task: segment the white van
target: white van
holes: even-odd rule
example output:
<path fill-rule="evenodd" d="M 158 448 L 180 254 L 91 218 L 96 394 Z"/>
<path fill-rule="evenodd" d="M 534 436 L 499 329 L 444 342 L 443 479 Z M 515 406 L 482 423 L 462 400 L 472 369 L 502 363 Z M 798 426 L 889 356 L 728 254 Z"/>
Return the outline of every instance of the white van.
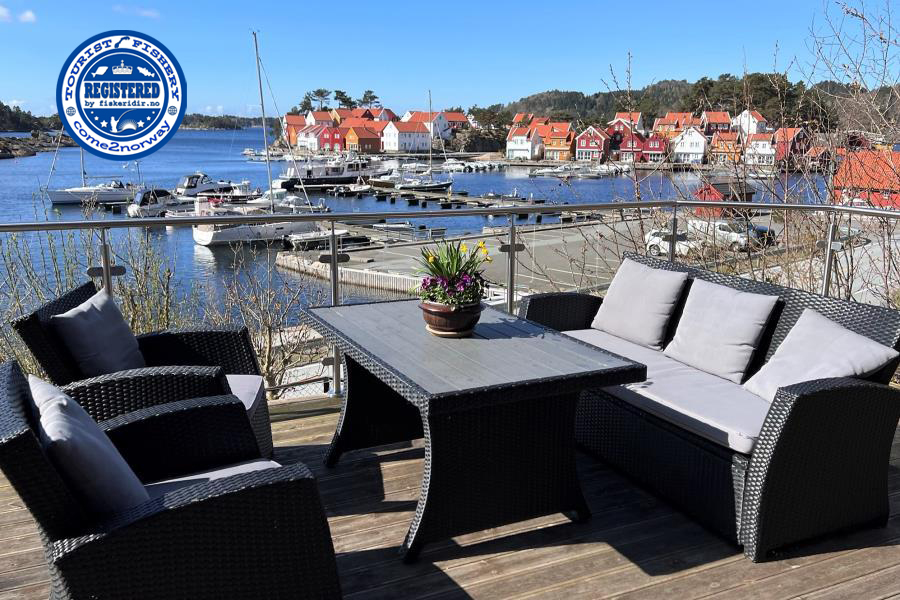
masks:
<path fill-rule="evenodd" d="M 728 248 L 734 252 L 745 251 L 751 243 L 748 227 L 745 223 L 726 220 L 705 220 L 693 219 L 687 222 L 688 231 L 702 237 L 709 243 Z"/>

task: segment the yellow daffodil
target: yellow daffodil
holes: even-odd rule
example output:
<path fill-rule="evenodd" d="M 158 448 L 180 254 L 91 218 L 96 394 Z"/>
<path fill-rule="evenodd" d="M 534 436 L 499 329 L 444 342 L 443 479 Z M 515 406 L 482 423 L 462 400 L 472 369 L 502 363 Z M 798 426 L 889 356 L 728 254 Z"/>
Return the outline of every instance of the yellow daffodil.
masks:
<path fill-rule="evenodd" d="M 462 244 L 460 247 L 460 251 L 463 253 L 467 253 L 468 251 L 468 247 L 466 244 Z"/>
<path fill-rule="evenodd" d="M 432 264 L 435 262 L 436 257 L 433 255 L 429 255 L 428 257 L 428 261 L 431 265 Z"/>
<path fill-rule="evenodd" d="M 482 254 L 486 256 L 488 255 L 488 251 L 486 247 L 482 246 L 481 249 Z"/>
<path fill-rule="evenodd" d="M 485 249 L 485 243 L 483 240 L 478 242 L 478 247 L 484 249 Z"/>

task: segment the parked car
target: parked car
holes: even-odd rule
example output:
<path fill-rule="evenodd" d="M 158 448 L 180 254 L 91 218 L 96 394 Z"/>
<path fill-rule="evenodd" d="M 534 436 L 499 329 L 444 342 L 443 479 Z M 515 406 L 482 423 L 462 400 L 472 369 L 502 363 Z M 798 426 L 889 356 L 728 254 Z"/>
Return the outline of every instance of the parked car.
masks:
<path fill-rule="evenodd" d="M 837 227 L 836 236 L 836 240 L 844 245 L 844 248 L 850 248 L 862 246 L 868 244 L 871 240 L 865 236 L 863 230 L 846 225 Z"/>
<path fill-rule="evenodd" d="M 748 248 L 757 249 L 777 244 L 777 235 L 768 227 L 747 222 L 731 220 L 715 220 L 709 221 L 697 219 L 688 220 L 688 232 L 697 235 L 708 243 L 729 249 L 734 252 L 746 251 Z"/>
<path fill-rule="evenodd" d="M 650 255 L 655 256 L 667 255 L 669 251 L 672 238 L 671 232 L 663 230 L 655 229 L 647 233 L 645 237 L 646 250 Z M 675 243 L 675 254 L 682 257 L 701 252 L 703 247 L 703 241 L 695 236 L 691 236 L 686 232 L 680 231 L 676 234 Z"/>

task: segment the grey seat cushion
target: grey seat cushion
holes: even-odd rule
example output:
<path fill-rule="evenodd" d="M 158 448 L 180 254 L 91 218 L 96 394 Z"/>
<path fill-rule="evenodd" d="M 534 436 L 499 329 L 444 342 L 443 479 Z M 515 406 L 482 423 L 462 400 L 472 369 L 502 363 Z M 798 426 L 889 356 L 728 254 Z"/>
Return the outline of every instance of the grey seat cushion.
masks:
<path fill-rule="evenodd" d="M 745 454 L 751 453 L 770 406 L 768 402 L 732 382 L 683 364 L 659 352 L 597 330 L 587 329 L 564 332 L 566 334 L 609 351 L 645 364 L 647 368 L 647 381 L 639 383 L 604 388 L 604 391 L 651 414 L 720 445 Z"/>
<path fill-rule="evenodd" d="M 778 388 L 800 382 L 833 377 L 865 377 L 879 371 L 898 356 L 898 351 L 849 330 L 811 309 L 805 309 L 776 351 L 766 364 L 744 384 L 744 388 L 770 402 L 774 400 Z"/>
<path fill-rule="evenodd" d="M 46 453 L 65 481 L 88 510 L 100 515 L 113 514 L 146 501 L 150 498 L 138 478 L 108 437 L 80 405 L 56 387 L 29 374 L 28 380 L 33 400 L 39 438 Z"/>
<path fill-rule="evenodd" d="M 152 498 L 156 498 L 168 493 L 191 485 L 213 481 L 234 475 L 281 467 L 279 463 L 270 460 L 258 459 L 235 464 L 210 471 L 198 473 L 152 483 L 145 485 L 146 493 Z"/>
<path fill-rule="evenodd" d="M 101 290 L 83 303 L 67 312 L 52 316 L 49 322 L 50 326 L 65 346 L 85 377 L 92 377 L 146 366 L 136 338 L 113 300 L 105 290 Z"/>
<path fill-rule="evenodd" d="M 227 374 L 226 378 L 232 393 L 243 403 L 251 420 L 254 416 L 258 407 L 266 401 L 264 382 L 264 377 L 257 375 L 235 374 Z"/>
<path fill-rule="evenodd" d="M 696 279 L 692 285 L 673 339 L 663 351 L 666 355 L 688 365 L 738 384 L 742 383 L 746 371 L 779 297 L 743 292 L 728 287 Z"/>
<path fill-rule="evenodd" d="M 686 273 L 655 269 L 625 258 L 617 271 L 591 326 L 641 345 L 656 349 L 661 349 L 667 326 L 687 279 Z"/>

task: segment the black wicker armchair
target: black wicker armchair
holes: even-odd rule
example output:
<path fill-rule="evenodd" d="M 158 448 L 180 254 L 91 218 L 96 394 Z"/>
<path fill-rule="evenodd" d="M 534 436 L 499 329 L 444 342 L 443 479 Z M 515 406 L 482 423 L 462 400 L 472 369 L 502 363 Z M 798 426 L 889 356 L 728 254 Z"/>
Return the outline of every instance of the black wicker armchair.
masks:
<path fill-rule="evenodd" d="M 191 476 L 188 482 L 163 483 L 161 491 L 150 493 L 151 499 L 120 514 L 99 518 L 87 511 L 43 450 L 37 435 L 28 384 L 15 361 L 0 364 L 0 467 L 38 524 L 52 581 L 52 599 L 191 598 L 339 598 L 340 590 L 330 533 L 313 474 L 303 465 L 282 466 L 263 460 L 240 401 L 232 396 L 191 399 L 143 409 L 100 423 L 143 482 L 182 476 L 230 461 L 266 464 L 266 468 L 223 477 Z M 195 428 L 203 428 L 203 444 L 197 444 Z"/>
<path fill-rule="evenodd" d="M 900 415 L 900 390 L 887 385 L 898 366 L 896 360 L 866 379 L 835 378 L 810 381 L 781 388 L 772 403 L 750 454 L 713 442 L 601 389 L 584 394 L 579 405 L 575 436 L 580 446 L 671 502 L 698 521 L 743 547 L 745 555 L 756 562 L 773 557 L 778 549 L 820 536 L 848 529 L 885 524 L 890 514 L 887 489 L 890 451 Z M 629 253 L 627 257 L 654 268 L 687 272 L 690 279 L 702 279 L 741 290 L 781 297 L 746 377 L 757 371 L 774 353 L 805 308 L 811 308 L 847 328 L 900 351 L 900 311 L 860 304 Z M 525 298 L 519 315 L 562 331 L 589 329 L 602 299 L 582 294 L 550 294 Z M 680 315 L 676 307 L 666 342 L 670 340 Z"/>
<path fill-rule="evenodd" d="M 97 292 L 95 285 L 89 281 L 11 323 L 53 384 L 62 386 L 98 421 L 148 406 L 200 396 L 231 393 L 231 389 L 224 375 L 260 375 L 260 368 L 246 327 L 218 328 L 207 327 L 188 330 L 168 330 L 138 336 L 139 348 L 148 367 L 85 379 L 77 364 L 49 325 L 50 318 L 78 306 Z M 268 407 L 263 399 L 254 404 L 250 416 L 260 448 L 265 456 L 271 455 L 273 446 Z"/>

